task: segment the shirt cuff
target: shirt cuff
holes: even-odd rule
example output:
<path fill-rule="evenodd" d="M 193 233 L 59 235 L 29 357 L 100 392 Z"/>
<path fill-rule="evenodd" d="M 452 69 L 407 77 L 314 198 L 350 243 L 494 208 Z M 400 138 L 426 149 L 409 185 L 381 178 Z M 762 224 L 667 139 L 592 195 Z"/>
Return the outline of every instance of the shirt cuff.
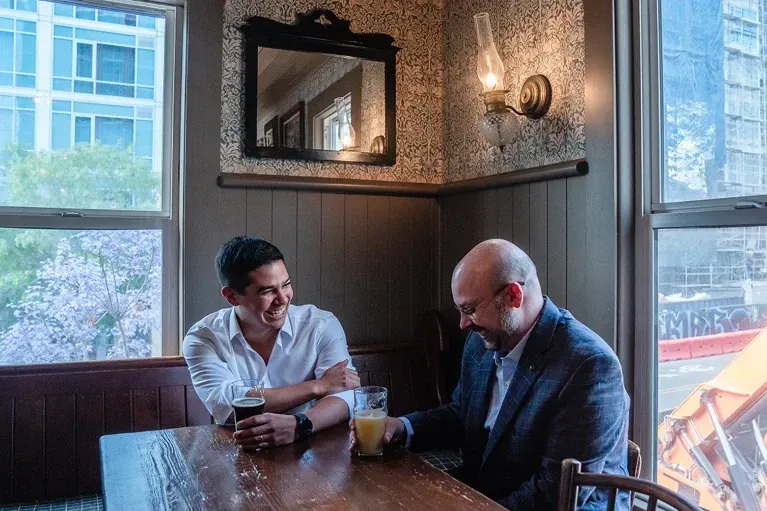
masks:
<path fill-rule="evenodd" d="M 227 421 L 232 414 L 233 408 L 227 403 L 222 403 L 214 405 L 214 409 L 212 415 L 217 425 L 221 425 L 221 426 L 234 424 L 234 418 L 231 422 L 227 423 Z"/>
<path fill-rule="evenodd" d="M 405 417 L 399 417 L 399 420 L 401 420 L 405 426 L 407 437 L 406 436 L 405 448 L 409 449 L 411 445 L 414 432 L 411 424 L 409 420 Z"/>
<path fill-rule="evenodd" d="M 354 402 L 354 393 L 353 389 L 348 391 L 345 391 L 333 394 L 328 394 L 328 396 L 332 396 L 337 397 L 343 399 L 346 403 L 348 408 L 349 418 L 353 418 L 354 414 L 353 412 Z"/>

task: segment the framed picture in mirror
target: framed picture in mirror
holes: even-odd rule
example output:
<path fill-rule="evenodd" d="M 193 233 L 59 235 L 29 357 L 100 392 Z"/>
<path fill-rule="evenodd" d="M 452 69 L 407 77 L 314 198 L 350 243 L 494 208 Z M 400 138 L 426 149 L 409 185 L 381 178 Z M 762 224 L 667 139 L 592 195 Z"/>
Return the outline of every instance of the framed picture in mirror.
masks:
<path fill-rule="evenodd" d="M 280 117 L 280 133 L 281 147 L 293 149 L 300 149 L 305 147 L 305 103 L 300 101 Z"/>
<path fill-rule="evenodd" d="M 259 138 L 259 145 L 266 147 L 278 147 L 280 142 L 278 124 L 278 116 L 275 116 L 265 123 L 263 130 L 263 136 Z"/>
<path fill-rule="evenodd" d="M 304 14 L 297 14 L 294 24 L 286 24 L 262 17 L 251 18 L 242 29 L 245 37 L 245 110 L 244 157 L 350 162 L 377 165 L 394 165 L 396 156 L 395 59 L 398 48 L 393 45 L 393 37 L 386 34 L 355 33 L 350 28 L 350 21 L 339 19 L 329 10 L 317 10 Z"/>

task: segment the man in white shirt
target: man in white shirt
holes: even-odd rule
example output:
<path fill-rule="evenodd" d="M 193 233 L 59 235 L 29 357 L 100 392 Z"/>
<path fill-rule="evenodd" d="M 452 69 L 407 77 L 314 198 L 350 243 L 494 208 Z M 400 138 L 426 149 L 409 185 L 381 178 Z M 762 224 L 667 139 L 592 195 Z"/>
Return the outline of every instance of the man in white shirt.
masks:
<path fill-rule="evenodd" d="M 221 294 L 233 306 L 208 315 L 191 327 L 183 342 L 183 353 L 188 365 L 196 392 L 218 424 L 223 424 L 233 417 L 230 391 L 231 382 L 243 379 L 258 379 L 264 382 L 265 413 L 240 421 L 234 440 L 247 448 L 262 448 L 288 444 L 348 419 L 353 406 L 353 389 L 359 386 L 360 380 L 351 363 L 343 328 L 333 314 L 310 305 L 291 305 L 293 292 L 283 256 L 275 246 L 259 238 L 240 236 L 232 239 L 221 248 L 216 258 L 216 268 L 222 287 Z"/>

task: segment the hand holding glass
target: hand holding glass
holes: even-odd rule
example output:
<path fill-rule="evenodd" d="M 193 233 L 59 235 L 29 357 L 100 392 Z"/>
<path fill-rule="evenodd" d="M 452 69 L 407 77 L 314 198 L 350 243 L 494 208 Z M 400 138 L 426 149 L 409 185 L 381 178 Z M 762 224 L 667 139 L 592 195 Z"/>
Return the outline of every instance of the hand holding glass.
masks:
<path fill-rule="evenodd" d="M 249 379 L 234 381 L 230 386 L 230 398 L 234 410 L 235 428 L 237 423 L 249 417 L 263 413 L 265 406 L 265 400 L 263 392 L 264 386 L 262 380 Z"/>

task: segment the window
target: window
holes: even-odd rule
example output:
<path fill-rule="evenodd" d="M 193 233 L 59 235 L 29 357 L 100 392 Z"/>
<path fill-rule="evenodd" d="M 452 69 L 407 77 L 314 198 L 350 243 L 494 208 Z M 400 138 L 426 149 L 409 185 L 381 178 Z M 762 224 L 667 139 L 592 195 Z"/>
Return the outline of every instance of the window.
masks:
<path fill-rule="evenodd" d="M 35 103 L 32 97 L 0 95 L 0 147 L 4 148 L 11 144 L 16 144 L 22 149 L 27 150 L 34 149 L 35 119 Z"/>
<path fill-rule="evenodd" d="M 758 53 L 758 46 L 756 25 L 754 23 L 747 21 L 741 18 L 731 19 L 726 21 L 725 45 L 753 54 Z"/>
<path fill-rule="evenodd" d="M 101 30 L 94 29 L 94 23 L 82 23 L 80 27 L 55 23 L 54 28 L 53 89 L 57 91 L 155 100 L 155 70 L 161 61 L 164 41 L 162 32 L 156 30 L 155 18 L 138 15 L 139 28 L 109 32 L 108 26 Z M 128 16 L 124 13 L 98 9 L 98 24 L 115 23 L 119 16 Z M 71 12 L 68 10 L 59 13 L 62 17 Z M 131 14 L 133 22 L 136 26 L 136 16 Z"/>
<path fill-rule="evenodd" d="M 174 50 L 171 61 L 164 59 L 166 41 L 180 49 L 177 21 L 184 18 L 181 8 L 132 1 L 125 11 L 112 1 L 108 9 L 39 1 L 34 12 L 5 12 L 0 20 L 0 143 L 0 365 L 130 358 L 178 354 L 178 314 L 173 305 L 179 299 L 174 289 L 178 266 L 178 216 L 172 208 L 179 178 L 174 174 L 178 158 L 171 149 L 172 134 L 177 127 L 168 123 L 179 104 L 173 93 L 179 80 L 180 54 Z"/>
<path fill-rule="evenodd" d="M 153 114 L 153 109 L 144 109 L 118 105 L 63 101 L 58 100 L 52 106 L 52 137 L 53 149 L 67 149 L 79 144 L 89 144 L 96 143 L 106 146 L 117 147 L 127 150 L 132 150 L 134 155 L 150 168 L 160 169 L 155 165 L 152 140 L 155 136 Z"/>
<path fill-rule="evenodd" d="M 128 26 L 136 26 L 137 17 L 135 14 L 123 13 L 109 10 L 99 9 L 98 12 L 98 21 Z"/>
<path fill-rule="evenodd" d="M 14 9 L 19 11 L 36 12 L 37 10 L 37 0 L 0 0 L 0 9 Z"/>
<path fill-rule="evenodd" d="M 338 136 L 338 127 L 339 123 L 335 105 L 333 104 L 315 116 L 313 123 L 313 137 L 315 149 L 335 150 L 339 151 L 343 149 L 341 142 Z M 348 110 L 351 119 L 351 94 L 347 94 L 344 98 L 346 107 Z"/>
<path fill-rule="evenodd" d="M 763 394 L 767 381 L 767 217 L 760 203 L 767 202 L 767 139 L 764 134 L 767 108 L 763 77 L 767 47 L 763 48 L 764 26 L 757 22 L 767 3 L 743 0 L 644 0 L 646 16 L 640 48 L 647 55 L 658 55 L 657 64 L 650 58 L 640 73 L 650 86 L 642 90 L 642 119 L 650 128 L 650 136 L 642 141 L 642 200 L 638 203 L 637 285 L 640 290 L 637 311 L 637 360 L 653 360 L 652 367 L 636 367 L 634 435 L 650 459 L 655 458 L 650 470 L 659 483 L 696 501 L 704 509 L 759 509 L 765 482 L 760 466 L 767 462 L 758 446 L 767 433 L 767 400 Z"/>
<path fill-rule="evenodd" d="M 69 18 L 75 17 L 79 19 L 94 20 L 105 23 L 144 28 L 154 30 L 157 28 L 156 21 L 159 18 L 149 15 L 141 15 L 105 9 L 96 9 L 78 6 L 77 9 L 71 5 L 63 4 L 56 4 L 54 7 L 54 15 Z"/>
<path fill-rule="evenodd" d="M 11 86 L 29 88 L 35 88 L 36 50 L 36 39 L 37 23 L 30 21 L 5 17 L 0 17 L 0 86 Z"/>

